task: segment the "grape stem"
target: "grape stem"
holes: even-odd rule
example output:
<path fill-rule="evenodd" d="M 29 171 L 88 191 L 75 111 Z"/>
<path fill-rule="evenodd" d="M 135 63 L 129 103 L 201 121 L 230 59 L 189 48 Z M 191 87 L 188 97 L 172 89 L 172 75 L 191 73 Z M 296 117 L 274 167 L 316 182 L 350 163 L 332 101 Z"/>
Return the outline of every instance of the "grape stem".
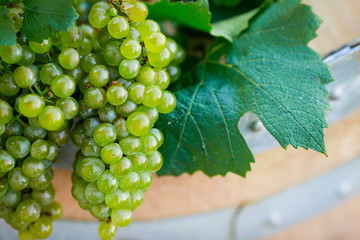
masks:
<path fill-rule="evenodd" d="M 55 102 L 49 99 L 46 99 L 45 97 L 44 101 L 46 102 L 54 105 L 55 103 Z"/>
<path fill-rule="evenodd" d="M 42 92 L 37 83 L 35 83 L 34 86 L 36 90 L 40 96 L 44 96 Z"/>

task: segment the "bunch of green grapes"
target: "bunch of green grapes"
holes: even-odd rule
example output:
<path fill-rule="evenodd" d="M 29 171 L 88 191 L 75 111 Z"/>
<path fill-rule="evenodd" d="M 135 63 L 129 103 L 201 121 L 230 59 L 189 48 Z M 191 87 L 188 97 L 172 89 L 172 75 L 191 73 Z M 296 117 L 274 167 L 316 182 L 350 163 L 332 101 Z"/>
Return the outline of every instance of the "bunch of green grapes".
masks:
<path fill-rule="evenodd" d="M 170 62 L 175 69 L 172 73 L 173 79 L 178 80 L 179 71 L 177 65 L 184 60 L 184 52 L 173 39 L 168 38 L 160 32 L 160 27 L 155 21 L 146 19 L 148 13 L 146 5 L 141 2 L 133 1 L 123 1 L 116 5 L 99 1 L 93 5 L 89 14 L 89 21 L 92 26 L 101 29 L 97 37 L 99 45 L 103 48 L 103 59 L 97 59 L 96 55 L 88 54 L 81 63 L 83 70 L 89 74 L 80 83 L 81 101 L 86 107 L 78 114 L 83 118 L 76 125 L 72 134 L 72 141 L 82 148 L 77 154 L 74 166 L 72 194 L 82 208 L 90 211 L 92 215 L 100 220 L 99 233 L 100 239 L 109 240 L 115 238 L 117 227 L 125 227 L 132 221 L 132 212 L 143 202 L 143 194 L 150 186 L 152 182 L 152 173 L 158 171 L 162 166 L 163 158 L 158 149 L 164 142 L 164 137 L 160 130 L 153 127 L 160 114 L 167 114 L 174 110 L 176 103 L 175 95 L 166 90 L 171 82 L 171 77 L 167 70 Z M 115 74 L 111 71 L 114 67 L 118 70 Z"/>

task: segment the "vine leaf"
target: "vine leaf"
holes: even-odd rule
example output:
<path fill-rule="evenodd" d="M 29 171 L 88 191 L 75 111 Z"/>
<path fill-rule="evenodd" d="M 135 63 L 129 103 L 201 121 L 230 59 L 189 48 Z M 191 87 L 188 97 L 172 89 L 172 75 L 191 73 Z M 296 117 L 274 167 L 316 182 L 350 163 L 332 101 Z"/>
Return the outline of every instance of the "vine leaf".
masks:
<path fill-rule="evenodd" d="M 225 19 L 212 23 L 212 13 L 210 12 L 208 0 L 199 0 L 195 2 L 189 1 L 184 3 L 180 1 L 176 2 L 170 2 L 170 0 L 162 0 L 148 5 L 149 11 L 149 17 L 158 21 L 171 20 L 187 27 L 206 32 L 216 37 L 222 37 L 231 42 L 233 41 L 233 37 L 237 36 L 248 27 L 249 20 L 255 16 L 269 1 L 259 1 L 254 4 L 249 0 L 244 2 L 244 7 L 247 6 L 258 5 L 252 9 L 244 9 L 240 6 L 237 14 Z"/>
<path fill-rule="evenodd" d="M 315 31 L 321 22 L 311 11 L 310 7 L 302 4 L 297 0 L 289 0 L 276 3 L 261 12 L 252 22 L 248 29 L 236 39 L 232 45 L 225 41 L 217 41 L 209 51 L 207 59 L 195 67 L 193 71 L 186 74 L 182 80 L 192 82 L 192 86 L 185 87 L 175 92 L 179 104 L 174 112 L 161 117 L 157 126 L 164 131 L 167 144 L 162 149 L 165 161 L 158 175 L 179 175 L 185 172 L 192 173 L 199 170 L 210 176 L 224 175 L 229 171 L 244 176 L 250 168 L 253 157 L 238 128 L 238 119 L 248 112 L 255 112 L 267 130 L 278 140 L 281 146 L 285 148 L 290 144 L 296 148 L 301 147 L 314 150 L 326 154 L 323 129 L 327 127 L 325 111 L 329 110 L 328 93 L 324 85 L 333 80 L 327 67 L 321 60 L 319 55 L 307 47 L 307 43 L 316 36 Z"/>
<path fill-rule="evenodd" d="M 68 27 L 73 25 L 73 23 L 78 17 L 76 12 L 72 5 L 74 1 L 72 0 L 24 0 L 24 5 L 25 9 L 24 14 L 24 19 L 22 29 L 23 32 L 30 41 L 40 42 L 44 39 L 52 37 L 56 37 L 58 33 L 62 31 L 66 31 Z"/>
<path fill-rule="evenodd" d="M 13 21 L 11 19 L 8 15 L 10 11 L 9 9 L 4 6 L 0 6 L 0 27 L 1 31 L 0 38 L 0 45 L 11 45 L 15 44 L 16 39 L 15 30 L 13 25 Z"/>

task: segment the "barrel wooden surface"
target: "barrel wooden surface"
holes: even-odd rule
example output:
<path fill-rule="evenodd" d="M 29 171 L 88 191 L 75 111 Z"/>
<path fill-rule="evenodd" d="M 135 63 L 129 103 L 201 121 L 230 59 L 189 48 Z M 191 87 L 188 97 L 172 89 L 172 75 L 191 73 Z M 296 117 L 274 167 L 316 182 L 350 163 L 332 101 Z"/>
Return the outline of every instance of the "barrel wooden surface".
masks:
<path fill-rule="evenodd" d="M 302 149 L 294 150 L 290 146 L 286 152 L 281 147 L 254 156 L 256 161 L 252 166 L 252 172 L 248 173 L 247 178 L 244 179 L 234 174 L 229 174 L 225 177 L 217 177 L 209 178 L 199 171 L 191 176 L 184 174 L 179 177 L 168 177 L 154 178 L 153 185 L 145 195 L 144 203 L 135 212 L 134 218 L 138 220 L 144 220 L 165 218 L 205 212 L 248 203 L 260 199 L 323 173 L 360 155 L 359 137 L 360 133 L 360 110 L 339 122 L 332 125 L 325 131 L 326 135 L 325 140 L 329 158 L 319 153 Z M 357 12 L 360 8 L 360 0 L 345 0 L 341 1 L 335 0 L 306 0 L 305 3 L 314 6 L 314 11 L 325 21 L 318 31 L 319 37 L 309 44 L 321 54 L 325 54 L 339 47 L 360 36 L 360 16 Z M 71 185 L 71 170 L 55 170 L 54 186 L 56 190 L 56 198 L 64 207 L 63 218 L 69 219 L 90 220 L 95 219 L 87 212 L 82 210 L 72 198 L 70 193 Z"/>

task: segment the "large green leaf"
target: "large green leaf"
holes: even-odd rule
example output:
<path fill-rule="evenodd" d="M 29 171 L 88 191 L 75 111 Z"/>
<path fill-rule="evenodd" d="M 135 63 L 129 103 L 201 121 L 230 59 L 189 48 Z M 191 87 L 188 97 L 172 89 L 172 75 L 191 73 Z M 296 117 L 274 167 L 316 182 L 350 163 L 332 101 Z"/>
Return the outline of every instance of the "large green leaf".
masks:
<path fill-rule="evenodd" d="M 247 31 L 235 40 L 233 46 L 225 41 L 218 41 L 208 54 L 208 58 L 195 67 L 192 72 L 185 74 L 183 81 L 192 84 L 175 92 L 179 104 L 173 113 L 161 117 L 158 126 L 165 134 L 166 146 L 161 149 L 164 155 L 165 163 L 159 174 L 163 175 L 170 174 L 178 175 L 184 172 L 193 173 L 199 169 L 210 176 L 218 174 L 224 175 L 229 171 L 245 176 L 250 167 L 253 157 L 238 129 L 238 119 L 248 112 L 255 112 L 267 130 L 278 140 L 281 146 L 285 148 L 290 144 L 295 147 L 309 148 L 326 154 L 323 129 L 327 127 L 324 111 L 329 110 L 328 94 L 324 85 L 333 80 L 325 64 L 321 61 L 320 56 L 307 47 L 307 43 L 316 36 L 315 31 L 321 22 L 311 11 L 310 7 L 300 4 L 298 0 L 289 0 L 276 3 L 259 14 L 252 22 Z"/>
<path fill-rule="evenodd" d="M 9 16 L 8 15 L 10 11 L 9 9 L 4 6 L 0 6 L 0 27 L 1 31 L 0 38 L 0 45 L 11 45 L 15 44 L 16 39 L 15 30 L 13 26 L 13 22 Z"/>
<path fill-rule="evenodd" d="M 73 23 L 78 17 L 76 12 L 72 5 L 75 1 L 71 0 L 24 0 L 24 4 L 25 8 L 23 25 L 22 30 L 27 37 L 30 41 L 35 41 L 40 42 L 44 39 L 55 37 L 58 33 L 62 31 L 66 31 L 68 27 L 73 25 Z"/>

